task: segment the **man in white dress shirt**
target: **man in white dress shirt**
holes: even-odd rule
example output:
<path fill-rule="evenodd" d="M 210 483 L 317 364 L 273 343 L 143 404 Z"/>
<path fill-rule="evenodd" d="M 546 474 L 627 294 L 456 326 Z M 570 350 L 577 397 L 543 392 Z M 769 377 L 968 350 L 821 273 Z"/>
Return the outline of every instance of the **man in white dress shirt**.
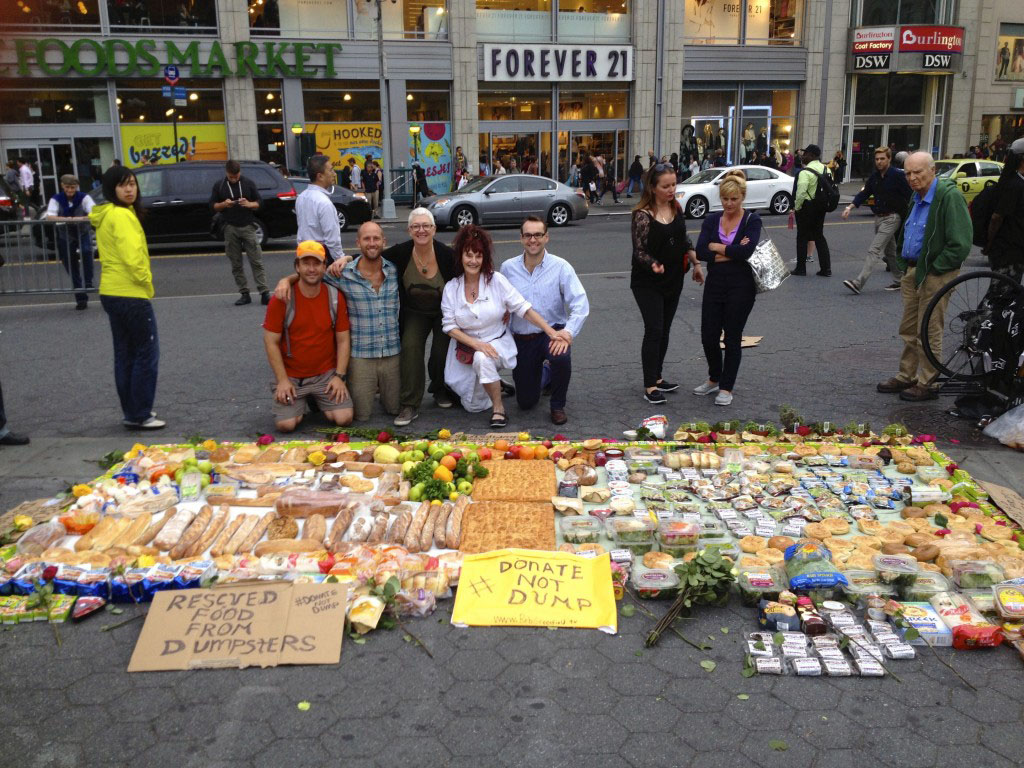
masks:
<path fill-rule="evenodd" d="M 337 211 L 329 196 L 329 191 L 337 182 L 337 176 L 328 157 L 324 155 L 315 155 L 307 162 L 307 170 L 311 184 L 298 195 L 295 202 L 295 212 L 297 220 L 297 243 L 311 240 L 319 242 L 324 246 L 328 256 L 328 265 L 344 257 Z M 328 279 L 328 283 L 337 284 Z"/>
<path fill-rule="evenodd" d="M 578 335 L 589 313 L 589 302 L 585 291 L 572 266 L 565 260 L 545 251 L 549 239 L 546 222 L 535 216 L 530 216 L 520 225 L 524 253 L 501 264 L 500 271 L 569 346 Z M 567 422 L 565 407 L 571 372 L 571 352 L 569 348 L 559 354 L 553 353 L 548 337 L 527 320 L 514 316 L 510 320 L 510 326 L 517 348 L 517 363 L 513 371 L 517 401 L 521 409 L 531 409 L 540 399 L 545 366 L 550 369 L 550 407 L 552 424 L 560 425 Z"/>

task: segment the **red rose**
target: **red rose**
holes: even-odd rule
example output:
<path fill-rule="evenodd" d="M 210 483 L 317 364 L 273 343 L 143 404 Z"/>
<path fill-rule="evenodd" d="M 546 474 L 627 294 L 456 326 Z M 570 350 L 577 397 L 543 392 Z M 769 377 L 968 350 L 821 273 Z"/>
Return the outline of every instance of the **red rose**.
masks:
<path fill-rule="evenodd" d="M 57 574 L 58 570 L 57 566 L 51 565 L 45 568 L 42 573 L 42 581 L 49 582 L 53 580 Z"/>
<path fill-rule="evenodd" d="M 796 433 L 801 436 L 806 436 L 811 434 L 811 428 L 808 426 L 800 426 L 796 428 Z"/>
<path fill-rule="evenodd" d="M 391 440 L 391 436 L 389 432 L 383 429 L 377 436 L 377 441 L 380 443 L 386 443 Z"/>
<path fill-rule="evenodd" d="M 268 434 L 263 434 L 256 440 L 257 444 L 263 446 L 268 445 L 274 442 L 274 437 Z"/>
<path fill-rule="evenodd" d="M 564 442 L 565 441 L 569 439 L 564 435 L 560 434 L 556 434 L 553 438 L 554 441 Z"/>
<path fill-rule="evenodd" d="M 951 475 L 959 468 L 956 463 L 950 462 L 945 468 L 947 472 Z"/>
<path fill-rule="evenodd" d="M 348 433 L 340 432 L 334 438 L 336 442 L 341 443 L 348 443 L 350 440 Z"/>
<path fill-rule="evenodd" d="M 709 435 L 701 435 L 697 437 L 697 442 L 702 443 L 710 443 L 712 440 Z"/>
<path fill-rule="evenodd" d="M 602 438 L 602 442 L 605 443 L 618 443 L 617 439 L 613 438 L 609 438 L 605 437 L 607 438 Z"/>

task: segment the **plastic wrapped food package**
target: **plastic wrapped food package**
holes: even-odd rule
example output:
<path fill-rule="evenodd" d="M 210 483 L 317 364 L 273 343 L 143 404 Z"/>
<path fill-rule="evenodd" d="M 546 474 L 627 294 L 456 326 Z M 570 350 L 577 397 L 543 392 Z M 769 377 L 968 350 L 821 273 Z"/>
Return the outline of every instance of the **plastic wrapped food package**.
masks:
<path fill-rule="evenodd" d="M 307 517 L 314 514 L 319 514 L 327 518 L 334 518 L 342 504 L 347 501 L 346 494 L 334 491 L 315 491 L 307 489 L 296 488 L 287 490 L 276 500 L 275 507 L 280 515 L 294 517 Z"/>
<path fill-rule="evenodd" d="M 666 599 L 672 597 L 679 585 L 679 578 L 672 570 L 653 569 L 642 572 L 634 572 L 632 576 L 632 583 L 638 597 L 645 599 Z"/>
<path fill-rule="evenodd" d="M 774 567 L 763 568 L 749 567 L 740 567 L 736 579 L 742 602 L 746 605 L 755 606 L 763 599 L 777 601 L 780 594 L 786 587 L 782 574 Z"/>
<path fill-rule="evenodd" d="M 17 553 L 34 556 L 40 554 L 51 547 L 68 533 L 64 525 L 59 522 L 49 522 L 37 525 L 29 529 L 17 542 Z"/>
<path fill-rule="evenodd" d="M 975 589 L 988 588 L 1004 580 L 1004 573 L 998 565 L 987 561 L 967 560 L 950 560 L 948 563 L 953 582 L 961 589 Z"/>
<path fill-rule="evenodd" d="M 901 598 L 905 599 L 916 582 L 920 568 L 917 560 L 909 555 L 879 553 L 873 557 L 873 564 L 882 583 L 894 586 Z"/>
<path fill-rule="evenodd" d="M 600 519 L 589 517 L 564 517 L 559 520 L 559 528 L 563 538 L 566 542 L 575 544 L 592 543 L 598 543 L 603 529 Z"/>
<path fill-rule="evenodd" d="M 916 602 L 924 602 L 930 600 L 933 595 L 951 590 L 951 585 L 948 579 L 940 573 L 932 572 L 919 572 L 915 583 L 907 590 L 905 599 Z"/>
<path fill-rule="evenodd" d="M 1024 619 L 1024 589 L 1018 584 L 999 584 L 992 587 L 995 608 L 1001 618 L 1013 620 L 1019 620 Z"/>
<path fill-rule="evenodd" d="M 635 555 L 643 555 L 654 547 L 654 533 L 656 529 L 655 523 L 649 519 L 643 519 L 628 517 L 617 517 L 609 519 L 606 523 L 608 536 L 618 548 L 628 549 Z"/>
<path fill-rule="evenodd" d="M 837 587 L 848 585 L 847 578 L 832 564 L 830 552 L 821 541 L 810 539 L 801 539 L 785 551 L 786 573 L 789 578 L 791 588 L 808 590 L 822 589 L 832 593 Z M 831 593 L 828 598 L 821 596 L 811 596 L 816 598 L 832 599 Z"/>

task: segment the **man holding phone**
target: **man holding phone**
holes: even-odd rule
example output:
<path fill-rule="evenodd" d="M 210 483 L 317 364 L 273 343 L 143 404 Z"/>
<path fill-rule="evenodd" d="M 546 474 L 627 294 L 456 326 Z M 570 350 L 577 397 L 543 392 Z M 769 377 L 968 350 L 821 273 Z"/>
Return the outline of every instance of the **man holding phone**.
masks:
<path fill-rule="evenodd" d="M 269 304 L 270 296 L 263 265 L 255 212 L 261 206 L 261 198 L 255 183 L 242 175 L 240 163 L 229 159 L 225 165 L 225 177 L 213 185 L 210 200 L 211 209 L 222 217 L 226 252 L 240 296 L 235 305 L 240 306 L 252 303 L 242 258 L 242 250 L 245 249 L 256 286 L 264 305 Z"/>

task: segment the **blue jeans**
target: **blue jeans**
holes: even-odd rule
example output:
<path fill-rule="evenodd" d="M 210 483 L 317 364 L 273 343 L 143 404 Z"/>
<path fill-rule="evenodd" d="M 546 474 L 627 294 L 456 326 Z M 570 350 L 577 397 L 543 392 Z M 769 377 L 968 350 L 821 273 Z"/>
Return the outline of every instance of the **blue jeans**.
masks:
<path fill-rule="evenodd" d="M 630 195 L 635 187 L 640 192 L 642 185 L 640 179 L 630 178 L 626 189 L 625 190 L 625 194 Z"/>
<path fill-rule="evenodd" d="M 157 381 L 159 350 L 156 321 L 151 302 L 146 299 L 100 295 L 101 303 L 109 318 L 113 338 L 115 382 L 125 422 L 140 424 L 149 419 L 153 407 Z"/>
<path fill-rule="evenodd" d="M 549 361 L 551 394 L 549 407 L 553 410 L 561 410 L 565 407 L 568 387 L 571 375 L 571 354 L 570 349 L 560 355 L 552 355 L 549 346 L 550 340 L 543 332 L 524 336 L 516 335 L 517 359 L 513 375 L 519 407 L 524 410 L 530 409 L 539 401 L 544 384 L 543 379 L 543 368 L 545 360 Z M 561 330 L 564 325 L 555 325 L 555 330 Z"/>
<path fill-rule="evenodd" d="M 91 235 L 78 224 L 69 224 L 62 226 L 58 226 L 56 232 L 56 242 L 58 254 L 65 269 L 71 277 L 74 289 L 93 288 L 94 266 Z M 84 292 L 75 292 L 76 303 L 83 304 L 87 303 L 88 294 Z"/>

